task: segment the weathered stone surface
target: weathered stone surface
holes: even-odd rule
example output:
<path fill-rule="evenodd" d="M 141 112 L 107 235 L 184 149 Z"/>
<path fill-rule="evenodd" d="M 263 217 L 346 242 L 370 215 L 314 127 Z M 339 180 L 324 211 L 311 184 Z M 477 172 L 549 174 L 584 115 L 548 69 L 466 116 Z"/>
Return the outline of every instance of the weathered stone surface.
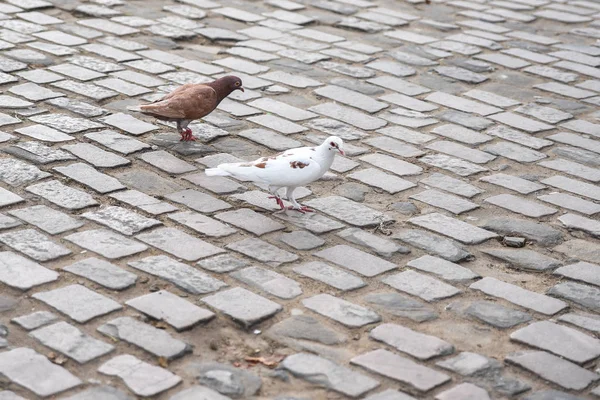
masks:
<path fill-rule="evenodd" d="M 244 398 L 253 396 L 262 387 L 262 382 L 260 378 L 252 373 L 230 365 L 212 362 L 206 363 L 191 363 L 186 367 L 186 371 L 197 378 L 199 383 L 227 396 L 226 399 L 235 398 Z"/>
<path fill-rule="evenodd" d="M 451 389 L 442 392 L 436 396 L 436 400 L 456 400 L 460 399 L 469 400 L 476 400 L 474 399 L 483 400 L 489 400 L 491 399 L 487 391 L 473 384 L 469 383 L 463 383 L 456 386 Z"/>
<path fill-rule="evenodd" d="M 41 397 L 46 397 L 60 393 L 78 386 L 82 384 L 81 380 L 62 367 L 51 363 L 47 358 L 31 349 L 23 347 L 0 353 L 0 373 L 17 384 L 26 388 Z"/>
<path fill-rule="evenodd" d="M 567 389 L 581 390 L 586 387 L 592 382 L 600 378 L 599 376 L 568 361 L 545 352 L 541 351 L 530 351 L 511 354 L 505 360 L 509 363 L 517 365 L 538 375 L 544 379 L 559 385 Z M 530 399 L 560 399 L 564 398 L 555 396 L 547 397 L 543 397 L 529 396 Z M 569 398 L 564 397 L 565 400 Z"/>
<path fill-rule="evenodd" d="M 28 334 L 33 337 L 46 346 L 66 355 L 81 364 L 86 363 L 104 355 L 114 350 L 114 346 L 96 339 L 82 332 L 75 327 L 65 322 L 60 322 L 37 329 Z"/>
<path fill-rule="evenodd" d="M 555 297 L 559 297 L 573 302 L 596 312 L 600 311 L 600 289 L 594 287 L 573 282 L 563 282 L 557 284 L 550 289 L 547 293 Z"/>
<path fill-rule="evenodd" d="M 469 224 L 453 218 L 437 213 L 432 213 L 427 215 L 408 219 L 411 223 L 433 231 L 450 237 L 462 243 L 469 244 L 478 244 L 495 237 L 498 235 L 480 228 L 475 227 Z"/>
<path fill-rule="evenodd" d="M 282 309 L 280 305 L 267 299 L 242 288 L 234 288 L 229 290 L 220 292 L 216 294 L 203 298 L 202 301 L 208 305 L 220 311 L 242 325 L 247 328 L 257 323 L 274 315 Z"/>
<path fill-rule="evenodd" d="M 160 221 L 153 219 L 144 217 L 136 213 L 120 207 L 114 206 L 109 206 L 95 211 L 82 214 L 83 217 L 109 227 L 125 235 L 131 235 L 158 225 L 163 225 Z"/>
<path fill-rule="evenodd" d="M 546 315 L 552 315 L 568 307 L 567 304 L 559 300 L 521 288 L 521 287 L 504 282 L 491 277 L 484 277 L 483 279 L 470 285 L 471 289 L 479 290 L 489 295 L 502 298 L 510 302 Z"/>
<path fill-rule="evenodd" d="M 319 257 L 356 272 L 365 276 L 372 277 L 387 271 L 397 268 L 397 265 L 356 249 L 350 246 L 344 245 L 338 245 L 315 253 L 315 256 Z"/>
<path fill-rule="evenodd" d="M 439 316 L 438 315 L 433 308 L 419 301 L 397 293 L 373 293 L 364 297 L 365 301 L 375 308 L 392 315 L 407 318 L 417 322 L 423 322 L 435 319 Z"/>
<path fill-rule="evenodd" d="M 337 268 L 330 266 L 327 264 L 319 262 L 310 262 L 294 268 L 293 271 L 301 275 L 306 276 L 334 287 L 343 291 L 347 291 L 357 289 L 366 286 L 366 284 L 361 278 Z"/>
<path fill-rule="evenodd" d="M 95 230 L 89 230 L 75 233 L 65 237 L 65 239 L 81 247 L 99 254 L 110 259 L 117 259 L 141 252 L 149 248 L 145 245 L 133 240 L 105 229 L 99 229 Z"/>
<path fill-rule="evenodd" d="M 227 400 L 231 398 L 224 396 L 213 390 L 209 388 L 200 386 L 193 386 L 189 388 L 179 392 L 175 395 L 170 398 L 170 400 L 194 400 L 198 399 L 215 400 Z"/>
<path fill-rule="evenodd" d="M 109 400 L 133 400 L 133 398 L 127 394 L 122 391 L 111 386 L 95 386 L 88 389 L 65 399 L 70 400 L 98 400 L 102 399 Z"/>
<path fill-rule="evenodd" d="M 508 236 L 513 235 L 522 236 L 543 246 L 551 246 L 559 244 L 563 241 L 563 236 L 561 232 L 545 224 L 523 219 L 504 217 L 498 217 L 483 222 L 480 226 L 485 229 L 499 234 Z"/>
<path fill-rule="evenodd" d="M 387 284 L 396 289 L 421 298 L 426 301 L 431 302 L 454 296 L 462 292 L 459 289 L 423 274 L 409 270 L 383 278 L 382 281 Z"/>
<path fill-rule="evenodd" d="M 59 275 L 55 272 L 45 268 L 34 262 L 15 253 L 6 251 L 7 252 L 0 252 L 0 282 L 17 289 L 24 290 L 50 282 L 56 281 Z"/>
<path fill-rule="evenodd" d="M 81 260 L 62 269 L 76 275 L 81 276 L 110 289 L 115 290 L 123 290 L 135 284 L 137 276 L 106 261 L 94 257 Z"/>
<path fill-rule="evenodd" d="M 122 340 L 137 346 L 158 357 L 163 357 L 169 360 L 175 359 L 180 357 L 192 350 L 191 346 L 173 337 L 165 331 L 144 323 L 140 322 L 133 318 L 127 317 L 122 317 L 107 322 L 99 327 L 98 331 L 116 340 Z"/>
<path fill-rule="evenodd" d="M 118 376 L 124 381 L 128 388 L 138 395 L 146 397 L 154 395 L 169 389 L 181 382 L 181 378 L 162 368 L 146 363 L 131 355 L 119 355 L 101 365 L 98 371 L 103 374 L 111 376 Z"/>
<path fill-rule="evenodd" d="M 501 368 L 501 364 L 495 360 L 475 353 L 467 352 L 462 352 L 455 357 L 436 362 L 436 365 L 440 367 L 457 373 L 464 376 L 470 376 L 494 369 L 498 369 Z"/>
<path fill-rule="evenodd" d="M 454 352 L 454 346 L 436 337 L 423 334 L 396 324 L 387 323 L 378 326 L 370 332 L 370 338 L 383 342 L 391 346 L 420 360 L 426 360 L 431 358 L 450 354 Z"/>
<path fill-rule="evenodd" d="M 69 249 L 52 241 L 42 234 L 32 229 L 24 229 L 17 231 L 10 231 L 6 233 L 0 234 L 0 242 L 7 246 L 12 248 L 38 261 L 50 261 L 68 255 L 72 253 Z"/>
<path fill-rule="evenodd" d="M 52 323 L 57 322 L 58 318 L 55 314 L 47 311 L 38 311 L 33 313 L 12 319 L 11 322 L 16 324 L 27 330 L 33 330 Z"/>
<path fill-rule="evenodd" d="M 529 314 L 513 309 L 504 306 L 493 302 L 485 301 L 475 301 L 463 311 L 466 315 L 501 329 L 513 327 L 514 326 L 531 320 L 531 316 Z"/>
<path fill-rule="evenodd" d="M 277 297 L 285 299 L 292 299 L 302 294 L 302 290 L 299 284 L 293 280 L 275 272 L 270 270 L 258 267 L 250 267 L 243 269 L 234 271 L 229 275 L 248 285 L 254 287 Z"/>
<path fill-rule="evenodd" d="M 469 269 L 445 260 L 432 256 L 426 255 L 410 261 L 406 265 L 409 267 L 415 268 L 419 270 L 431 273 L 440 277 L 445 280 L 452 281 L 468 281 L 480 277 L 478 274 L 474 273 Z"/>
<path fill-rule="evenodd" d="M 193 261 L 224 252 L 224 250 L 209 243 L 193 237 L 175 228 L 160 228 L 147 233 L 143 233 L 136 236 L 136 239 L 188 261 Z M 179 245 L 184 242 L 188 244 L 184 247 Z"/>
<path fill-rule="evenodd" d="M 209 275 L 185 264 L 174 260 L 164 255 L 152 256 L 136 261 L 132 261 L 127 264 L 131 267 L 159 277 L 172 283 L 183 290 L 193 294 L 203 294 L 215 291 L 227 285 L 221 281 L 213 278 Z"/>
<path fill-rule="evenodd" d="M 454 242 L 450 240 L 437 235 L 432 234 L 428 232 L 415 229 L 406 229 L 398 232 L 393 235 L 393 238 L 397 239 L 445 259 L 454 262 L 458 262 L 473 258 L 473 255 Z"/>
<path fill-rule="evenodd" d="M 312 383 L 319 385 L 352 397 L 357 397 L 366 392 L 378 386 L 379 382 L 371 378 L 349 369 L 338 365 L 326 359 L 307 353 L 299 353 L 288 357 L 282 362 L 282 367 L 289 371 L 294 375 L 300 378 L 305 379 Z"/>
<path fill-rule="evenodd" d="M 574 264 L 573 264 L 559 268 L 553 272 L 556 275 L 563 276 L 572 279 L 580 281 L 598 286 L 600 286 L 600 266 L 593 264 L 585 262 L 579 262 Z"/>
<path fill-rule="evenodd" d="M 415 363 L 407 358 L 402 357 L 383 349 L 379 349 L 354 357 L 351 361 L 352 364 L 358 365 L 368 370 L 393 379 L 408 385 L 421 392 L 426 392 L 449 381 L 450 377 L 434 370 Z"/>
<path fill-rule="evenodd" d="M 278 266 L 284 263 L 292 262 L 298 259 L 297 255 L 288 252 L 261 240 L 254 238 L 250 238 L 235 242 L 226 246 L 226 248 L 230 249 L 273 266 Z"/>
<path fill-rule="evenodd" d="M 539 321 L 531 324 L 514 332 L 510 336 L 511 340 L 530 345 L 553 353 L 577 363 L 582 364 L 595 358 L 600 354 L 600 340 L 594 338 L 574 329 L 547 321 Z"/>
<path fill-rule="evenodd" d="M 75 284 L 44 292 L 35 293 L 32 297 L 45 303 L 70 317 L 80 323 L 84 323 L 94 318 L 122 309 L 121 305 L 115 301 L 78 284 Z"/>
<path fill-rule="evenodd" d="M 507 263 L 514 268 L 537 271 L 545 271 L 557 268 L 563 264 L 560 261 L 531 250 L 525 249 L 481 249 L 482 252 Z"/>
<path fill-rule="evenodd" d="M 301 302 L 306 307 L 320 314 L 330 318 L 348 327 L 359 327 L 381 321 L 380 316 L 367 308 L 342 300 L 327 294 L 320 294 L 304 300 Z"/>

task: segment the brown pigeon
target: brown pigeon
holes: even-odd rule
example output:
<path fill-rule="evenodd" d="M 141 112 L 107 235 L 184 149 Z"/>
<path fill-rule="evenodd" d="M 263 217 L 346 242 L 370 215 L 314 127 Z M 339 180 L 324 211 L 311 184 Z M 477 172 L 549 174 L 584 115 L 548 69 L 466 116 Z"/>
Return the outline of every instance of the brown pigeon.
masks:
<path fill-rule="evenodd" d="M 192 141 L 197 139 L 192 134 L 191 129 L 187 127 L 191 121 L 202 118 L 212 112 L 219 104 L 226 97 L 235 90 L 240 90 L 244 92 L 241 79 L 235 76 L 226 76 L 209 83 L 203 84 L 186 84 L 176 89 L 159 100 L 155 102 L 137 107 L 128 108 L 132 111 L 137 111 L 164 121 L 173 121 L 177 123 L 177 129 L 181 136 L 181 141 Z"/>

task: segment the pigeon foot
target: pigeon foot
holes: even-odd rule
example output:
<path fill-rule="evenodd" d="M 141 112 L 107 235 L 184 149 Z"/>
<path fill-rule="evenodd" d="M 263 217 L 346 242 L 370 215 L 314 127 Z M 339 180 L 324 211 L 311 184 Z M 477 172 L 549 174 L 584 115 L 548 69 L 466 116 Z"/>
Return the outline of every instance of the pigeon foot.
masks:
<path fill-rule="evenodd" d="M 192 135 L 192 131 L 190 128 L 186 128 L 181 134 L 181 138 L 180 141 L 195 141 L 198 139 Z"/>
<path fill-rule="evenodd" d="M 276 196 L 270 196 L 269 199 L 276 199 L 277 204 L 280 206 L 281 210 L 285 209 L 285 207 L 283 203 L 283 201 L 280 197 Z"/>

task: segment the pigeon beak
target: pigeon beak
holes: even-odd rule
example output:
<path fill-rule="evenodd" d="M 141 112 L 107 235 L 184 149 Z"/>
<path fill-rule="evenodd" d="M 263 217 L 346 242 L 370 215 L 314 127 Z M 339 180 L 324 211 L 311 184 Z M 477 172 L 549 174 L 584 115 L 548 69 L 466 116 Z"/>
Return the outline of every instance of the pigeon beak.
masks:
<path fill-rule="evenodd" d="M 240 89 L 243 93 L 245 91 L 243 87 L 240 86 L 238 89 L 239 91 Z"/>
<path fill-rule="evenodd" d="M 340 154 L 343 156 L 345 156 L 345 152 L 343 150 L 339 149 L 338 149 Z"/>

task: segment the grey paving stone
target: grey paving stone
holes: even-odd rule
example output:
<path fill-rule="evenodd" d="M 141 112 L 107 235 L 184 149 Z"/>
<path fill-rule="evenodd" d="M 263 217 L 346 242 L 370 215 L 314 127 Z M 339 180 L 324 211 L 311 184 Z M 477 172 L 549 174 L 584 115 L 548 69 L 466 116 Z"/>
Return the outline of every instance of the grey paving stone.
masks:
<path fill-rule="evenodd" d="M 282 363 L 282 367 L 292 373 L 293 375 L 318 385 L 338 392 L 354 398 L 359 396 L 378 386 L 379 382 L 367 376 L 354 371 L 321 357 L 307 353 L 299 353 L 287 357 Z"/>
<path fill-rule="evenodd" d="M 567 160 L 561 159 L 555 159 L 553 160 L 543 161 L 537 164 L 548 168 L 559 171 L 582 178 L 589 181 L 596 182 L 600 181 L 600 170 L 595 168 L 591 168 L 581 164 Z"/>
<path fill-rule="evenodd" d="M 493 238 L 497 237 L 497 235 L 493 233 L 480 228 L 475 227 L 462 221 L 436 213 L 432 213 L 427 215 L 412 218 L 407 221 L 413 224 L 450 237 L 462 243 L 469 244 L 478 244 Z"/>
<path fill-rule="evenodd" d="M 418 273 L 411 270 L 407 270 L 402 272 L 382 278 L 382 282 L 387 284 L 396 289 L 421 298 L 426 301 L 431 302 L 454 296 L 462 292 L 452 286 L 442 282 L 436 279 L 423 274 Z"/>
<path fill-rule="evenodd" d="M 454 346 L 434 336 L 426 335 L 412 330 L 396 324 L 386 323 L 378 326 L 370 332 L 369 337 L 375 340 L 383 342 L 391 346 L 420 360 L 426 360 L 437 357 L 454 353 Z"/>
<path fill-rule="evenodd" d="M 56 180 L 53 180 L 29 186 L 25 189 L 29 192 L 42 197 L 51 202 L 66 209 L 75 210 L 80 209 L 98 204 L 92 196 L 84 192 L 64 185 Z M 18 198 L 11 201 L 13 202 L 17 202 Z"/>
<path fill-rule="evenodd" d="M 124 135 L 108 130 L 104 130 L 104 131 L 89 133 L 84 136 L 106 147 L 122 154 L 127 155 L 150 147 L 149 145 Z"/>
<path fill-rule="evenodd" d="M 37 286 L 58 280 L 58 274 L 40 265 L 13 252 L 6 251 L 0 253 L 0 281 L 9 286 L 21 290 L 28 290 L 35 286 Z"/>
<path fill-rule="evenodd" d="M 587 330 L 596 333 L 600 332 L 600 319 L 596 316 L 592 314 L 582 313 L 567 313 L 569 314 L 564 314 L 559 317 L 557 321 L 565 322 Z"/>
<path fill-rule="evenodd" d="M 344 291 L 348 291 L 357 289 L 366 286 L 366 283 L 358 277 L 342 270 L 321 262 L 308 262 L 310 263 L 303 264 L 294 268 L 293 271 L 299 274 L 316 280 Z"/>
<path fill-rule="evenodd" d="M 459 111 L 452 110 L 448 110 L 437 114 L 436 116 L 445 121 L 455 124 L 461 125 L 474 130 L 480 131 L 490 127 L 494 124 L 491 120 L 481 117 L 476 116 L 472 114 Z"/>
<path fill-rule="evenodd" d="M 537 218 L 549 215 L 555 214 L 558 210 L 535 202 L 529 201 L 513 195 L 507 194 L 502 194 L 495 196 L 486 198 L 484 201 L 491 204 L 507 209 L 513 212 L 534 218 Z"/>
<path fill-rule="evenodd" d="M 192 400 L 196 399 L 217 400 L 227 400 L 231 398 L 222 395 L 218 392 L 206 387 L 200 386 L 193 386 L 189 388 L 181 391 L 176 394 L 169 399 L 172 400 Z"/>
<path fill-rule="evenodd" d="M 197 264 L 203 268 L 217 273 L 223 273 L 232 271 L 250 265 L 250 263 L 244 260 L 234 257 L 229 254 L 222 254 L 204 260 L 200 260 Z"/>
<path fill-rule="evenodd" d="M 307 130 L 307 128 L 289 121 L 285 119 L 268 114 L 264 115 L 260 115 L 248 118 L 248 120 L 255 123 L 263 126 L 277 131 L 285 135 L 293 134 L 302 132 Z M 269 148 L 275 148 L 271 142 Z M 257 140 L 259 143 L 261 142 Z"/>
<path fill-rule="evenodd" d="M 52 127 L 66 133 L 76 133 L 91 129 L 100 128 L 104 126 L 97 122 L 82 118 L 76 118 L 61 114 L 45 114 L 41 115 L 37 115 L 30 118 L 32 121 Z"/>
<path fill-rule="evenodd" d="M 10 214 L 50 234 L 54 235 L 78 228 L 84 225 L 83 222 L 68 215 L 43 205 L 28 207 L 9 211 Z"/>
<path fill-rule="evenodd" d="M 559 297 L 573 302 L 583 307 L 588 308 L 593 311 L 598 312 L 600 308 L 598 301 L 600 300 L 600 289 L 594 287 L 573 282 L 561 282 L 550 288 L 547 293 L 555 297 Z"/>
<path fill-rule="evenodd" d="M 39 396 L 46 397 L 60 393 L 76 387 L 83 383 L 80 379 L 73 375 L 66 369 L 51 362 L 44 356 L 28 348 L 20 347 L 4 352 L 0 354 L 0 372 L 11 381 L 29 390 Z"/>
<path fill-rule="evenodd" d="M 375 168 L 367 168 L 353 173 L 349 175 L 350 178 L 355 179 L 368 185 L 377 187 L 386 191 L 391 194 L 394 194 L 411 188 L 417 186 L 413 183 L 393 175 L 387 174 Z"/>
<path fill-rule="evenodd" d="M 154 125 L 137 119 L 128 114 L 121 113 L 118 113 L 99 119 L 106 124 L 112 126 L 129 133 L 133 135 L 140 135 L 159 129 L 158 127 Z M 118 84 L 121 86 L 124 84 Z"/>
<path fill-rule="evenodd" d="M 569 389 L 580 390 L 586 387 L 592 382 L 599 378 L 597 375 L 568 361 L 545 352 L 541 351 L 528 351 L 510 354 L 505 360 L 509 363 L 519 366 L 545 379 L 565 388 Z M 533 400 L 536 399 L 569 399 L 566 397 L 558 397 L 549 393 L 550 397 L 543 397 L 531 396 L 526 398 Z"/>
<path fill-rule="evenodd" d="M 142 216 L 136 213 L 121 207 L 115 206 L 109 206 L 95 211 L 82 214 L 82 216 L 99 224 L 104 225 L 128 236 L 138 233 L 141 231 L 163 224 L 160 221 Z"/>
<path fill-rule="evenodd" d="M 257 260 L 268 264 L 269 265 L 276 267 L 284 263 L 292 262 L 298 259 L 297 255 L 288 252 L 261 240 L 256 238 L 250 238 L 232 243 L 226 246 L 226 248 L 240 253 Z"/>
<path fill-rule="evenodd" d="M 418 322 L 424 322 L 436 319 L 438 315 L 433 308 L 424 303 L 406 296 L 396 293 L 373 293 L 364 297 L 364 300 L 376 309 L 389 314 L 409 319 Z"/>
<path fill-rule="evenodd" d="M 13 86 L 9 89 L 9 92 L 25 98 L 32 101 L 39 101 L 59 97 L 65 96 L 65 94 L 60 92 L 55 92 L 51 90 L 33 83 L 24 83 L 24 84 Z"/>
<path fill-rule="evenodd" d="M 569 178 L 561 176 L 553 176 L 548 178 L 541 181 L 541 183 L 545 184 L 562 189 L 569 192 L 577 194 L 596 200 L 600 201 L 600 189 L 595 185 L 590 184 Z"/>
<path fill-rule="evenodd" d="M 504 217 L 499 217 L 484 221 L 480 226 L 485 229 L 506 236 L 521 236 L 537 243 L 542 246 L 551 246 L 559 244 L 563 241 L 563 236 L 561 232 L 545 224 L 523 219 Z"/>
<path fill-rule="evenodd" d="M 534 133 L 547 130 L 555 128 L 551 125 L 535 121 L 528 118 L 522 117 L 516 114 L 509 112 L 503 112 L 505 113 L 496 114 L 489 117 L 490 118 L 497 121 L 513 127 L 514 128 L 527 131 L 527 132 Z"/>
<path fill-rule="evenodd" d="M 393 238 L 397 239 L 416 247 L 424 250 L 429 253 L 433 254 L 452 262 L 458 262 L 473 258 L 472 254 L 470 253 L 454 242 L 440 236 L 432 234 L 428 232 L 415 229 L 404 229 L 394 234 Z"/>
<path fill-rule="evenodd" d="M 169 215 L 169 218 L 182 224 L 204 235 L 215 237 L 221 237 L 230 235 L 237 232 L 237 230 L 211 218 L 203 215 L 202 214 L 189 211 L 185 211 Z"/>
<path fill-rule="evenodd" d="M 106 76 L 104 73 L 100 72 L 77 65 L 67 63 L 51 66 L 48 69 L 54 72 L 76 79 L 80 81 L 89 81 L 98 78 Z M 63 88 L 67 88 L 65 85 Z"/>
<path fill-rule="evenodd" d="M 479 115 L 484 116 L 497 113 L 502 111 L 502 109 L 452 95 L 441 92 L 434 92 L 425 98 L 426 101 L 431 101 L 438 104 L 465 112 L 475 113 Z"/>
<path fill-rule="evenodd" d="M 503 139 L 523 145 L 534 149 L 539 150 L 545 147 L 552 145 L 551 141 L 534 137 L 501 125 L 490 128 L 485 132 L 491 135 L 499 137 Z"/>
<path fill-rule="evenodd" d="M 191 346 L 173 337 L 165 331 L 144 323 L 140 322 L 133 318 L 129 317 L 121 317 L 109 321 L 97 328 L 98 331 L 114 339 L 124 341 L 133 344 L 158 357 L 164 357 L 168 360 L 172 360 L 181 357 L 192 350 Z"/>
<path fill-rule="evenodd" d="M 60 142 L 74 140 L 74 137 L 44 125 L 34 124 L 14 131 L 41 141 L 48 142 Z"/>
<path fill-rule="evenodd" d="M 88 186 L 92 189 L 102 194 L 125 188 L 117 179 L 105 174 L 99 172 L 89 165 L 82 163 L 74 163 L 64 167 L 55 167 L 54 170 L 84 185 Z"/>
<path fill-rule="evenodd" d="M 315 256 L 319 257 L 365 276 L 372 277 L 387 271 L 397 268 L 397 265 L 356 249 L 353 247 L 345 245 L 339 245 L 314 253 Z"/>
<path fill-rule="evenodd" d="M 107 288 L 114 290 L 124 290 L 136 284 L 137 276 L 106 261 L 92 257 L 77 262 L 62 269 L 78 276 L 84 277 Z"/>
<path fill-rule="evenodd" d="M 227 203 L 210 195 L 191 189 L 169 193 L 166 198 L 175 202 L 183 204 L 194 210 L 201 212 L 206 213 L 227 209 L 232 207 Z"/>
<path fill-rule="evenodd" d="M 421 183 L 441 189 L 456 194 L 466 197 L 471 198 L 485 191 L 463 181 L 438 173 L 432 173 L 420 181 Z"/>
<path fill-rule="evenodd" d="M 308 201 L 306 205 L 332 216 L 354 226 L 363 227 L 370 227 L 378 225 L 380 222 L 384 222 L 392 220 L 389 216 L 368 207 L 339 196 L 330 196 L 328 197 L 323 197 Z"/>
<path fill-rule="evenodd" d="M 292 299 L 302 294 L 302 290 L 299 284 L 293 280 L 275 272 L 270 270 L 258 267 L 248 267 L 230 273 L 230 276 L 250 286 L 268 293 L 273 296 L 285 299 Z"/>
<path fill-rule="evenodd" d="M 562 265 L 562 262 L 553 258 L 543 255 L 532 250 L 522 249 L 481 249 L 482 252 L 507 263 L 514 268 L 519 269 L 538 271 L 545 271 L 554 269 Z"/>
<path fill-rule="evenodd" d="M 402 357 L 383 349 L 378 349 L 355 357 L 350 360 L 351 363 L 362 367 L 372 372 L 385 376 L 403 383 L 420 392 L 426 392 L 447 382 L 452 378 L 442 373 L 416 363 L 407 358 Z"/>
<path fill-rule="evenodd" d="M 348 327 L 354 328 L 378 322 L 382 319 L 378 314 L 369 309 L 332 296 L 328 294 L 320 294 L 315 296 L 302 300 L 302 304 L 309 309 L 334 320 Z"/>
<path fill-rule="evenodd" d="M 125 303 L 143 313 L 148 315 L 154 319 L 166 322 L 178 331 L 186 330 L 201 322 L 206 322 L 214 317 L 214 313 L 199 307 L 165 290 L 160 291 L 134 298 Z"/>
<path fill-rule="evenodd" d="M 33 259 L 39 261 L 49 261 L 71 254 L 70 250 L 63 246 L 54 242 L 44 235 L 32 229 L 22 229 L 24 230 L 12 231 L 0 234 L 0 242 L 9 247 L 23 253 Z"/>
<path fill-rule="evenodd" d="M 280 305 L 245 289 L 239 287 L 217 293 L 202 299 L 206 304 L 220 311 L 242 325 L 247 328 L 274 315 L 282 309 Z"/>
<path fill-rule="evenodd" d="M 390 389 L 388 389 L 383 391 L 369 396 L 364 399 L 366 400 L 414 400 L 414 398 L 402 392 Z"/>
<path fill-rule="evenodd" d="M 501 368 L 501 364 L 496 360 L 476 353 L 466 352 L 462 352 L 455 357 L 447 359 L 443 361 L 439 361 L 435 364 L 440 367 L 457 373 L 464 376 L 471 376 L 492 370 Z"/>
<path fill-rule="evenodd" d="M 111 152 L 105 151 L 89 143 L 79 143 L 72 145 L 65 145 L 61 147 L 78 157 L 90 163 L 96 167 L 105 168 L 111 168 L 129 165 L 131 162 L 127 159 Z"/>
<path fill-rule="evenodd" d="M 3 150 L 7 153 L 34 163 L 37 164 L 46 164 L 61 161 L 75 160 L 75 157 L 64 151 L 47 146 L 39 142 L 30 141 L 16 143 L 15 145 L 6 148 Z"/>
<path fill-rule="evenodd" d="M 224 252 L 224 250 L 210 244 L 199 239 L 193 237 L 175 228 L 161 228 L 150 232 L 137 235 L 136 238 L 143 242 L 188 261 L 194 261 L 206 257 Z M 186 241 L 189 245 L 183 248 L 179 245 Z"/>
<path fill-rule="evenodd" d="M 503 329 L 509 328 L 531 320 L 531 316 L 526 313 L 497 304 L 493 302 L 485 301 L 475 301 L 464 310 L 464 314 L 498 328 Z"/>
<path fill-rule="evenodd" d="M 383 257 L 389 258 L 396 252 L 407 254 L 411 251 L 408 248 L 400 246 L 393 242 L 382 238 L 373 234 L 357 228 L 349 228 L 340 232 L 337 235 L 352 243 L 364 246 Z"/>
<path fill-rule="evenodd" d="M 494 160 L 496 157 L 487 153 L 474 149 L 449 141 L 438 141 L 428 145 L 427 148 L 433 150 L 470 161 L 477 164 L 484 164 Z"/>
<path fill-rule="evenodd" d="M 255 395 L 262 386 L 261 378 L 252 373 L 230 365 L 213 362 L 206 362 L 202 363 L 190 363 L 186 368 L 186 372 L 191 375 L 197 377 L 198 382 L 221 393 L 235 397 L 251 397 Z"/>
<path fill-rule="evenodd" d="M 280 235 L 280 240 L 286 244 L 298 250 L 310 250 L 319 247 L 325 243 L 325 241 L 319 237 L 314 235 L 309 232 L 305 231 L 295 231 L 288 233 L 284 233 Z"/>
<path fill-rule="evenodd" d="M 114 350 L 114 346 L 94 338 L 86 334 L 75 327 L 65 322 L 60 322 L 37 329 L 28 334 L 46 346 L 65 355 L 81 364 L 86 363 L 104 355 Z"/>
<path fill-rule="evenodd" d="M 227 285 L 221 281 L 213 278 L 209 275 L 203 272 L 163 255 L 152 256 L 136 261 L 127 262 L 129 266 L 136 269 L 161 278 L 172 283 L 181 289 L 193 294 L 203 294 L 216 291 Z"/>
<path fill-rule="evenodd" d="M 514 332 L 510 336 L 511 340 L 548 351 L 557 355 L 568 359 L 579 364 L 583 364 L 597 357 L 600 353 L 600 340 L 594 338 L 574 329 L 547 321 L 539 321 L 531 324 Z"/>
<path fill-rule="evenodd" d="M 569 230 L 582 231 L 594 237 L 600 237 L 600 224 L 595 220 L 587 218 L 574 214 L 569 213 L 562 216 L 557 219 Z"/>
<path fill-rule="evenodd" d="M 479 207 L 477 204 L 471 202 L 458 197 L 441 192 L 436 190 L 430 189 L 411 196 L 409 198 L 417 200 L 434 207 L 442 208 L 457 215 L 467 212 Z"/>
<path fill-rule="evenodd" d="M 46 311 L 37 311 L 30 314 L 14 318 L 10 321 L 27 330 L 31 330 L 36 329 L 49 324 L 56 322 L 59 318 L 54 314 L 50 312 Z"/>
<path fill-rule="evenodd" d="M 18 220 L 14 218 L 7 216 L 3 214 L 0 214 L 0 229 L 7 229 L 22 225 L 22 223 Z"/>
<path fill-rule="evenodd" d="M 544 153 L 538 152 L 521 146 L 514 143 L 506 142 L 499 142 L 485 147 L 482 149 L 489 153 L 507 158 L 515 161 L 528 163 L 538 161 L 547 157 Z"/>
<path fill-rule="evenodd" d="M 131 396 L 128 395 L 122 391 L 111 386 L 105 385 L 100 386 L 94 386 L 77 394 L 73 396 L 71 396 L 66 400 L 98 400 L 102 399 L 109 400 L 133 400 Z"/>
<path fill-rule="evenodd" d="M 556 275 L 563 276 L 575 280 L 580 281 L 598 286 L 600 286 L 600 266 L 591 263 L 583 262 L 576 263 L 559 268 L 553 273 Z"/>
<path fill-rule="evenodd" d="M 515 285 L 507 283 L 491 277 L 485 277 L 479 281 L 470 285 L 471 289 L 479 290 L 488 295 L 504 299 L 512 303 L 546 315 L 553 315 L 569 306 L 562 301 L 537 293 L 527 290 Z"/>
<path fill-rule="evenodd" d="M 529 194 L 546 188 L 546 186 L 525 179 L 510 175 L 501 173 L 490 175 L 480 178 L 480 181 L 486 182 L 513 190 L 522 194 Z"/>
<path fill-rule="evenodd" d="M 363 130 L 373 130 L 381 128 L 387 124 L 387 122 L 381 119 L 364 114 L 350 108 L 333 103 L 322 103 L 309 108 L 309 110 L 325 116 L 339 120 Z"/>
<path fill-rule="evenodd" d="M 118 234 L 106 229 L 98 229 L 94 230 L 90 230 L 74 233 L 63 238 L 85 249 L 99 254 L 110 259 L 116 259 L 139 253 L 149 248 L 143 244 Z"/>
<path fill-rule="evenodd" d="M 487 76 L 473 72 L 463 68 L 452 66 L 440 66 L 433 69 L 441 75 L 457 80 L 465 82 L 474 84 L 478 84 L 488 80 Z M 451 47 L 460 47 L 464 53 L 466 51 L 472 53 L 473 50 L 470 51 L 463 48 L 463 46 L 468 46 L 459 44 L 460 45 Z"/>
<path fill-rule="evenodd" d="M 146 363 L 131 355 L 118 355 L 100 366 L 97 371 L 106 375 L 120 377 L 131 391 L 140 396 L 148 397 L 167 390 L 181 382 L 181 378 L 165 369 Z"/>
<path fill-rule="evenodd" d="M 445 280 L 452 281 L 465 281 L 474 279 L 480 276 L 469 269 L 445 260 L 429 255 L 425 255 L 416 259 L 409 261 L 406 266 L 434 274 Z"/>
<path fill-rule="evenodd" d="M 457 385 L 452 388 L 438 394 L 435 398 L 437 400 L 447 400 L 470 399 L 476 399 L 487 400 L 491 399 L 491 398 L 486 390 L 476 385 L 469 383 L 462 383 Z"/>
<path fill-rule="evenodd" d="M 51 176 L 48 172 L 42 171 L 35 166 L 25 162 L 11 158 L 2 158 L 0 161 L 0 180 L 12 186 L 18 186 L 45 178 Z"/>
<path fill-rule="evenodd" d="M 75 284 L 44 292 L 39 292 L 32 295 L 32 297 L 43 302 L 80 323 L 84 323 L 100 316 L 122 309 L 121 305 L 113 300 L 78 284 Z"/>
<path fill-rule="evenodd" d="M 450 171 L 460 176 L 466 177 L 478 173 L 488 171 L 488 169 L 472 163 L 459 159 L 442 154 L 429 154 L 419 159 L 419 161 L 432 166 Z"/>
<path fill-rule="evenodd" d="M 373 99 L 373 98 L 351 90 L 337 86 L 329 85 L 324 87 L 316 89 L 314 92 L 318 95 L 361 109 L 370 113 L 374 113 L 388 107 L 387 103 L 380 102 Z"/>

